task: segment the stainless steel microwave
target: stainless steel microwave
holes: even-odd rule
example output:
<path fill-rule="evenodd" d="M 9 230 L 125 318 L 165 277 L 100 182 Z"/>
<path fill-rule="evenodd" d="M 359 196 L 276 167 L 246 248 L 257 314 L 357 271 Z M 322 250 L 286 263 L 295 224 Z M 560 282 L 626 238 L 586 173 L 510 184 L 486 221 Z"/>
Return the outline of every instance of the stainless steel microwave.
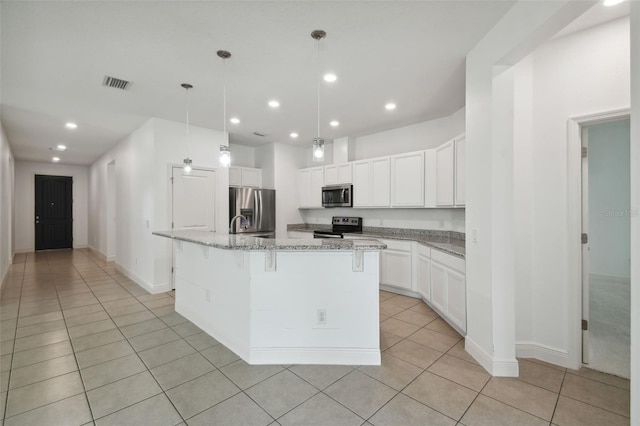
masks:
<path fill-rule="evenodd" d="M 322 186 L 322 203 L 323 207 L 353 207 L 353 186 L 350 184 L 344 184 L 342 185 Z"/>

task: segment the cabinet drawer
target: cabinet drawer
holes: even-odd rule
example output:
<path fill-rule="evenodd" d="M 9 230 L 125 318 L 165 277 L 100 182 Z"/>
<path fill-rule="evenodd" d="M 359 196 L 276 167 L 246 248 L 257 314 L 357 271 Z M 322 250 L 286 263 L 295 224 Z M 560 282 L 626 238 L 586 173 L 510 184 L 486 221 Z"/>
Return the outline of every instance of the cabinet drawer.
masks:
<path fill-rule="evenodd" d="M 463 274 L 465 273 L 465 260 L 435 249 L 431 251 L 431 259 L 444 265 Z"/>
<path fill-rule="evenodd" d="M 394 240 L 390 240 L 384 239 L 386 240 L 380 240 L 387 245 L 387 249 L 391 250 L 407 252 L 410 253 L 411 251 L 411 242 L 409 241 Z"/>

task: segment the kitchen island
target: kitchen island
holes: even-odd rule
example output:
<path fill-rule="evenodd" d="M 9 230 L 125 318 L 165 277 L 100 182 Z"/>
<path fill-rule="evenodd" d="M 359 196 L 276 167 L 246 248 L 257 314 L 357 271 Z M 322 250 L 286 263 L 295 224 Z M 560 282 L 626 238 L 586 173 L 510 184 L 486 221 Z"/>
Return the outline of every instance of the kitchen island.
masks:
<path fill-rule="evenodd" d="M 375 240 L 272 239 L 198 231 L 165 231 L 153 235 L 174 239 L 176 311 L 233 351 L 249 364 L 321 364 L 380 365 L 379 334 L 379 251 L 387 246 Z"/>

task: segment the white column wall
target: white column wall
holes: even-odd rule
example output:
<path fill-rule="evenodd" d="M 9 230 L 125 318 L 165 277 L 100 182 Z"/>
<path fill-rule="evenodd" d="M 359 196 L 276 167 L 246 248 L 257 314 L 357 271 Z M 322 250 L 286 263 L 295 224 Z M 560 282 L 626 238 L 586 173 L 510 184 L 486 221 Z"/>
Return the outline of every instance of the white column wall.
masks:
<path fill-rule="evenodd" d="M 631 211 L 635 213 L 631 215 L 631 348 L 631 419 L 630 424 L 640 424 L 640 259 L 640 201 L 640 2 L 631 2 L 631 11 L 630 47 L 631 55 L 630 61 L 631 147 Z"/>
<path fill-rule="evenodd" d="M 14 254 L 14 236 L 13 232 L 14 212 L 14 159 L 10 145 L 3 128 L 0 122 L 0 228 L 0 288 L 2 287 Z"/>
<path fill-rule="evenodd" d="M 73 196 L 73 248 L 83 248 L 88 246 L 88 180 L 89 168 L 84 166 L 59 165 L 61 164 L 15 161 L 15 210 L 20 213 L 15 218 L 15 252 L 20 253 L 31 252 L 35 250 L 35 174 L 61 176 L 69 176 L 73 178 L 72 192 Z"/>

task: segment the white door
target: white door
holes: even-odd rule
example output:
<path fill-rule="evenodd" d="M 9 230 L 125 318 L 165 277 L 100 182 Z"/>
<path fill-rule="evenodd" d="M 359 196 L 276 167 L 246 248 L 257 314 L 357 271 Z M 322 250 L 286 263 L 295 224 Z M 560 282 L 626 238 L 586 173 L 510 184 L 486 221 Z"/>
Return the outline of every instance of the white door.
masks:
<path fill-rule="evenodd" d="M 202 170 L 194 169 L 187 175 L 181 167 L 174 167 L 172 175 L 173 186 L 172 209 L 173 214 L 172 227 L 173 230 L 192 230 L 215 231 L 215 172 L 210 170 Z"/>

